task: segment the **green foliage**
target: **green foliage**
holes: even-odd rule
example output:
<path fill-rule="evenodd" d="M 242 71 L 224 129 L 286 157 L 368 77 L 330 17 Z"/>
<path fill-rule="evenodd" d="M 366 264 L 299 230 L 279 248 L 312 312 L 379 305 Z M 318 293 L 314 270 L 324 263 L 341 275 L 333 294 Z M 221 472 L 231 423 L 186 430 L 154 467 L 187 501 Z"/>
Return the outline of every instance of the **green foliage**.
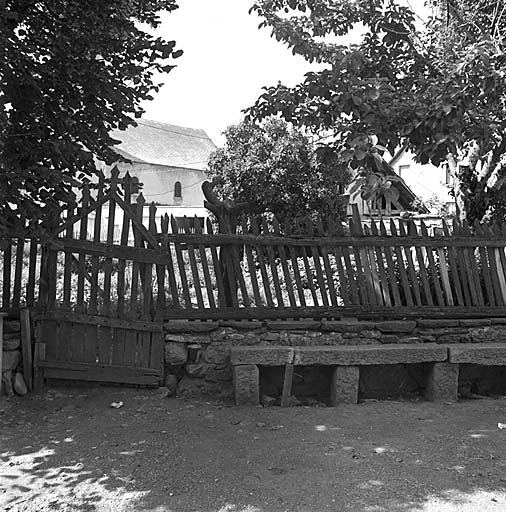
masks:
<path fill-rule="evenodd" d="M 501 1 L 475 0 L 433 1 L 435 14 L 422 28 L 410 8 L 395 0 L 345 0 L 337 2 L 329 0 L 258 0 L 251 9 L 263 18 L 262 25 L 271 27 L 273 36 L 310 62 L 319 62 L 325 66 L 321 71 L 307 73 L 304 81 L 291 89 L 281 84 L 267 89 L 248 112 L 249 118 L 260 120 L 276 115 L 316 133 L 325 132 L 344 164 L 374 170 L 364 157 L 378 144 L 371 142 L 358 149 L 354 141 L 373 137 L 393 154 L 398 147 L 409 149 L 421 163 L 431 162 L 436 166 L 449 159 L 455 177 L 457 202 L 470 222 L 483 217 L 488 209 L 493 207 L 497 191 L 504 193 L 506 134 L 506 59 L 505 48 L 506 12 Z M 366 33 L 359 43 L 347 46 L 328 41 L 350 33 L 354 28 Z"/>
<path fill-rule="evenodd" d="M 158 11 L 178 8 L 174 0 L 42 0 L 0 0 L 0 217 L 3 223 L 0 229 L 13 228 L 24 214 L 35 231 L 45 225 L 53 212 L 58 213 L 61 204 L 75 199 L 73 188 L 84 180 L 91 179 L 96 172 L 93 156 L 110 163 L 117 159 L 112 147 L 115 142 L 108 134 L 112 128 L 124 129 L 135 122 L 133 117 L 140 117 L 143 111 L 139 106 L 140 101 L 150 99 L 150 94 L 161 86 L 153 80 L 154 72 L 166 73 L 173 67 L 172 59 L 181 55 L 181 50 L 175 50 L 175 41 L 166 41 L 150 34 L 159 24 Z"/>
<path fill-rule="evenodd" d="M 225 146 L 212 153 L 208 165 L 208 175 L 213 178 L 219 178 L 222 182 L 219 192 L 223 199 L 231 199 L 239 203 L 248 203 L 247 212 L 257 214 L 269 212 L 281 218 L 319 214 L 325 217 L 339 217 L 342 203 L 339 193 L 339 186 L 347 183 L 350 177 L 334 165 L 333 154 L 325 148 L 316 149 L 302 133 L 289 127 L 283 120 L 272 119 L 260 126 L 250 123 L 243 123 L 228 128 L 225 133 L 226 139 Z"/>

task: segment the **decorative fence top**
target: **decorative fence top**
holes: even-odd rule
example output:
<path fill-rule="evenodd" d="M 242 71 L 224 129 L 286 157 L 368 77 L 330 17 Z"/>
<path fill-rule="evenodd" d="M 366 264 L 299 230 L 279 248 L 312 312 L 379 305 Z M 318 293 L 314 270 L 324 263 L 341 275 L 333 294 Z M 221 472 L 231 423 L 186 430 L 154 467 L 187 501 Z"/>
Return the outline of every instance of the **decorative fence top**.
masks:
<path fill-rule="evenodd" d="M 146 206 L 141 194 L 132 203 L 130 178 L 114 176 L 107 192 L 101 182 L 96 191 L 84 190 L 82 205 L 78 210 L 70 206 L 64 219 L 48 241 L 16 239 L 2 251 L 2 308 L 7 311 L 24 303 L 51 309 L 63 309 L 83 314 L 132 319 L 334 317 L 342 315 L 374 314 L 404 316 L 408 315 L 499 314 L 506 304 L 506 226 L 476 225 L 473 230 L 454 222 L 451 226 L 442 221 L 442 234 L 435 236 L 422 221 L 405 220 L 362 223 L 357 213 L 346 223 L 306 219 L 292 219 L 283 223 L 244 216 L 233 226 L 223 221 L 219 227 L 208 219 L 159 216 L 155 204 Z"/>

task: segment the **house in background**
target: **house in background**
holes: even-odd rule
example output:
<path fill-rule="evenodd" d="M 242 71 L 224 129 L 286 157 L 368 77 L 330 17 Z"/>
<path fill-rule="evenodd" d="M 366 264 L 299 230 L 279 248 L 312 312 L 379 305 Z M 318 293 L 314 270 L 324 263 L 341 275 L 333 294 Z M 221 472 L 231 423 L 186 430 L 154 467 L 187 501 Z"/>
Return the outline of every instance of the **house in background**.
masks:
<path fill-rule="evenodd" d="M 217 147 L 202 129 L 188 128 L 144 119 L 137 120 L 137 127 L 130 126 L 125 131 L 116 130 L 111 133 L 112 138 L 121 142 L 114 149 L 130 162 L 119 161 L 115 163 L 122 175 L 128 172 L 142 184 L 140 191 L 134 191 L 132 202 L 136 200 L 137 192 L 142 192 L 148 206 L 153 202 L 157 205 L 157 222 L 161 215 L 167 214 L 179 218 L 186 216 L 190 218 L 198 217 L 202 222 L 209 214 L 203 204 L 204 198 L 201 187 L 206 178 L 205 171 L 210 155 Z M 148 207 L 145 208 L 144 217 L 148 217 Z M 110 172 L 111 166 L 105 172 Z"/>

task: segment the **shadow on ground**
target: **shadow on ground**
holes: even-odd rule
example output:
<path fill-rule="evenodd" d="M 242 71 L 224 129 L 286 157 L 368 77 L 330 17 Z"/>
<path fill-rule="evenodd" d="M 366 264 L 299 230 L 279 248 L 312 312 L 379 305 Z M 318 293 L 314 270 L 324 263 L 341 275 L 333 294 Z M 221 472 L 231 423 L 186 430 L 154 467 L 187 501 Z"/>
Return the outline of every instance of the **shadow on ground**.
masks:
<path fill-rule="evenodd" d="M 244 408 L 221 403 L 163 398 L 158 390 L 103 388 L 55 388 L 20 399 L 0 399 L 0 509 L 8 511 L 39 511 L 274 512 L 285 511 L 430 512 L 506 511 L 506 430 L 498 428 L 498 423 L 506 423 L 506 400 L 475 400 L 452 404 L 435 404 L 418 401 L 386 401 L 334 408 Z M 120 409 L 110 408 L 112 401 L 124 403 Z"/>

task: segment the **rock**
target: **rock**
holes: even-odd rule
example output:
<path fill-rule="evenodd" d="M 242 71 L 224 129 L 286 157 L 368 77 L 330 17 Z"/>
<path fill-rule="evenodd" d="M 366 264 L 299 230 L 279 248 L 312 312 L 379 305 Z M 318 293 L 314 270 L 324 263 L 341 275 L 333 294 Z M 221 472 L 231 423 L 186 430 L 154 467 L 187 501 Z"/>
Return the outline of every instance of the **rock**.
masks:
<path fill-rule="evenodd" d="M 261 404 L 266 407 L 274 406 L 276 404 L 277 398 L 270 396 L 266 395 L 262 395 L 261 400 Z"/>
<path fill-rule="evenodd" d="M 275 342 L 279 341 L 280 337 L 280 336 L 279 332 L 265 332 L 260 335 L 261 340 L 269 342 Z"/>
<path fill-rule="evenodd" d="M 3 352 L 2 370 L 15 370 L 20 362 L 21 360 L 21 353 L 18 349 L 13 351 L 9 351 Z"/>
<path fill-rule="evenodd" d="M 219 323 L 214 321 L 198 321 L 176 320 L 172 320 L 165 323 L 164 326 L 164 331 L 167 333 L 195 333 L 210 332 L 215 330 L 219 327 Z"/>
<path fill-rule="evenodd" d="M 251 330 L 258 329 L 263 327 L 263 322 L 256 320 L 225 320 L 220 322 L 220 326 L 243 330 Z"/>
<path fill-rule="evenodd" d="M 384 321 L 376 323 L 376 328 L 380 330 L 383 333 L 410 333 L 415 329 L 417 325 L 416 321 L 401 320 L 397 321 Z"/>
<path fill-rule="evenodd" d="M 344 333 L 357 333 L 366 330 L 373 330 L 375 327 L 375 323 L 367 321 L 354 321 L 350 320 L 334 321 L 324 320 L 321 324 L 322 331 L 330 331 Z"/>
<path fill-rule="evenodd" d="M 199 362 L 195 363 L 187 363 L 185 366 L 185 370 L 188 376 L 193 377 L 204 377 L 211 367 L 207 364 L 203 362 Z"/>
<path fill-rule="evenodd" d="M 14 391 L 17 395 L 22 396 L 26 395 L 28 391 L 26 385 L 23 375 L 19 372 L 18 371 L 15 375 L 14 379 L 13 388 Z"/>
<path fill-rule="evenodd" d="M 288 398 L 287 405 L 291 407 L 296 406 L 300 406 L 302 405 L 300 400 L 296 397 L 296 396 L 292 395 Z"/>
<path fill-rule="evenodd" d="M 215 369 L 211 368 L 204 376 L 206 380 L 211 381 L 223 381 L 221 382 L 231 381 L 233 377 L 232 374 L 232 370 L 230 366 L 226 366 L 225 368 Z"/>
<path fill-rule="evenodd" d="M 506 332 L 504 329 L 500 329 L 492 327 L 485 327 L 481 328 L 474 328 L 469 330 L 469 337 L 473 343 L 479 343 L 483 342 L 488 343 L 501 343 L 506 341 Z"/>
<path fill-rule="evenodd" d="M 461 322 L 457 319 L 419 319 L 417 322 L 419 328 L 441 328 L 458 327 Z"/>
<path fill-rule="evenodd" d="M 381 336 L 381 343 L 389 344 L 394 343 L 394 344 L 399 342 L 399 340 L 398 336 L 391 334 L 385 334 Z"/>
<path fill-rule="evenodd" d="M 320 328 L 321 322 L 313 320 L 288 320 L 284 321 L 266 320 L 266 326 L 271 330 L 314 330 Z"/>
<path fill-rule="evenodd" d="M 21 341 L 19 333 L 10 333 L 12 334 L 4 335 L 3 340 L 3 350 L 6 351 L 12 351 L 17 349 L 20 347 Z"/>
<path fill-rule="evenodd" d="M 165 363 L 171 365 L 178 365 L 185 364 L 188 356 L 188 352 L 186 344 L 174 342 L 165 342 Z"/>
<path fill-rule="evenodd" d="M 217 365 L 224 365 L 228 363 L 230 356 L 230 346 L 229 344 L 213 342 L 205 349 L 203 356 L 205 362 L 210 363 Z"/>
<path fill-rule="evenodd" d="M 177 387 L 178 382 L 178 378 L 175 374 L 170 374 L 166 376 L 164 384 L 165 384 L 165 388 L 167 391 L 165 396 L 169 397 L 175 395 Z"/>
<path fill-rule="evenodd" d="M 2 373 L 2 392 L 8 396 L 13 396 L 14 394 L 12 383 L 12 370 L 8 370 Z"/>
<path fill-rule="evenodd" d="M 19 333 L 21 329 L 20 322 L 16 320 L 4 320 L 3 325 L 3 330 L 4 334 L 7 333 Z"/>

